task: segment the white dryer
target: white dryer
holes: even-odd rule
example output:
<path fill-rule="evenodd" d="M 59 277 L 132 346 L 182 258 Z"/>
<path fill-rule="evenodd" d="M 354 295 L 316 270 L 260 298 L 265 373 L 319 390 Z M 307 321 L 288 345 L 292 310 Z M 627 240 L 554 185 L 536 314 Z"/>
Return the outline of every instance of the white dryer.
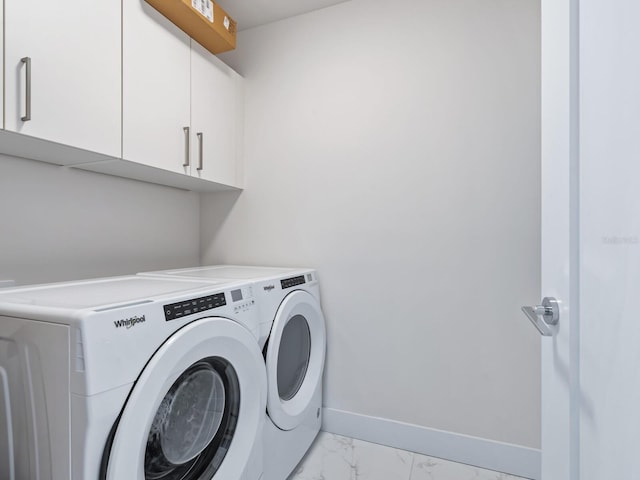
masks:
<path fill-rule="evenodd" d="M 146 273 L 141 275 L 160 275 L 166 277 L 217 281 L 221 279 L 249 281 L 260 310 L 260 340 L 265 362 L 268 387 L 267 406 L 267 418 L 264 431 L 264 480 L 285 480 L 304 456 L 320 430 L 322 409 L 322 379 L 325 360 L 326 340 L 325 321 L 320 304 L 320 295 L 317 273 L 311 269 L 220 265 L 214 266 Z"/>
<path fill-rule="evenodd" d="M 266 401 L 266 378 L 262 355 L 255 338 L 259 325 L 256 303 L 240 284 L 203 282 L 130 276 L 7 289 L 0 292 L 0 477 L 4 480 L 38 479 L 43 480 L 174 480 L 259 480 L 263 469 L 262 439 Z"/>

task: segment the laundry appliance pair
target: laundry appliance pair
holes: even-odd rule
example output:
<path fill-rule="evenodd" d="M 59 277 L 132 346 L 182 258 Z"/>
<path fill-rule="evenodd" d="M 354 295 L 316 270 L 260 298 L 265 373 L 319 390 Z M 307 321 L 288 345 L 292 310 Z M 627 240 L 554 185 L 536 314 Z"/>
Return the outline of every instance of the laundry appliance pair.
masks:
<path fill-rule="evenodd" d="M 326 337 L 324 316 L 320 304 L 320 295 L 317 274 L 314 270 L 306 269 L 221 265 L 141 274 L 146 276 L 183 279 L 194 281 L 214 281 L 243 282 L 250 291 L 258 306 L 260 321 L 258 343 L 263 352 L 267 381 L 267 405 L 264 429 L 264 480 L 285 480 L 307 452 L 320 429 L 322 409 L 322 380 L 325 358 Z"/>
<path fill-rule="evenodd" d="M 267 369 L 261 346 L 264 327 L 253 285 L 247 281 L 211 278 L 201 281 L 170 275 L 139 275 L 6 289 L 0 292 L 0 478 L 8 480 L 28 479 L 57 480 L 145 480 L 149 479 L 182 480 L 252 480 L 278 478 L 267 471 L 271 455 L 264 437 L 268 407 Z M 293 452 L 284 452 L 281 458 L 294 462 Z M 302 435 L 303 429 L 290 428 L 289 432 Z M 304 380 L 298 387 L 301 394 L 305 388 Z"/>

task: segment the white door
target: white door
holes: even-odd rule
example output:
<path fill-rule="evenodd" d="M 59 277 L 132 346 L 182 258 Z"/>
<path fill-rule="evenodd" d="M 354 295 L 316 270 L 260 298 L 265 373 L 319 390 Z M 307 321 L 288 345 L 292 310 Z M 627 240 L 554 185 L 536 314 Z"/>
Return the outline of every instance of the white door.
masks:
<path fill-rule="evenodd" d="M 242 133 L 243 86 L 242 77 L 192 39 L 191 81 L 192 127 L 194 135 L 193 162 L 192 175 L 205 179 L 232 186 L 240 186 L 240 150 L 239 145 Z"/>
<path fill-rule="evenodd" d="M 640 138 L 640 5 L 638 0 L 580 0 L 580 179 L 580 378 L 581 398 L 580 421 L 580 480 L 640 479 Z"/>
<path fill-rule="evenodd" d="M 577 0 L 542 0 L 542 282 L 541 289 L 544 296 L 554 297 L 558 300 L 560 313 L 558 326 L 551 328 L 553 335 L 543 337 L 541 349 L 542 400 L 541 451 L 542 455 L 541 476 L 542 480 L 578 480 L 578 405 L 579 395 L 577 346 L 578 284 L 578 212 L 577 85 L 577 32 L 575 23 L 577 16 Z"/>
<path fill-rule="evenodd" d="M 182 328 L 158 349 L 137 380 L 118 421 L 111 444 L 107 446 L 104 458 L 108 459 L 101 472 L 100 480 L 179 478 L 185 480 L 198 480 L 202 478 L 243 479 L 246 469 L 254 467 L 253 462 L 262 460 L 260 446 L 266 401 L 266 380 L 261 352 L 251 333 L 237 323 L 226 319 L 212 317 L 198 320 Z"/>
<path fill-rule="evenodd" d="M 190 40 L 188 36 L 156 10 L 143 0 L 128 0 L 123 2 L 123 159 L 154 166 L 175 172 L 189 174 L 190 115 Z"/>
<path fill-rule="evenodd" d="M 325 320 L 319 304 L 312 294 L 299 290 L 288 294 L 277 310 L 269 337 L 265 359 L 268 385 L 267 410 L 272 421 L 282 430 L 290 430 L 300 425 L 307 416 L 310 408 L 318 408 L 312 401 L 318 386 L 322 381 L 326 344 Z"/>
<path fill-rule="evenodd" d="M 637 60 L 637 46 L 640 42 L 640 3 L 629 0 L 579 0 L 565 0 L 543 0 L 543 292 L 563 300 L 558 334 L 543 340 L 542 363 L 543 369 L 542 480 L 640 479 L 640 464 L 637 459 L 640 442 L 640 293 L 640 140 L 640 64 Z"/>
<path fill-rule="evenodd" d="M 89 3 L 79 0 L 59 2 L 44 0 L 25 1 L 21 0 L 4 0 L 5 54 L 5 129 L 117 157 L 121 155 L 121 2 L 110 1 Z"/>

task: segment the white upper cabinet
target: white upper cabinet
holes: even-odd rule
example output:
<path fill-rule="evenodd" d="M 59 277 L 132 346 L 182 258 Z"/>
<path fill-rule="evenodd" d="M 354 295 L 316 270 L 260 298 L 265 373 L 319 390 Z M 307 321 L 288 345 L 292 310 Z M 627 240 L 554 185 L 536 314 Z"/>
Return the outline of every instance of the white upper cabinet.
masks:
<path fill-rule="evenodd" d="M 192 40 L 191 59 L 191 120 L 194 142 L 192 150 L 192 175 L 205 179 L 232 186 L 240 187 L 242 182 L 241 144 L 243 135 L 243 78 L 196 42 Z"/>
<path fill-rule="evenodd" d="M 4 99 L 0 94 L 0 113 L 4 110 L 4 131 L 0 131 L 0 153 L 17 156 L 129 178 L 198 191 L 214 191 L 240 188 L 242 183 L 243 97 L 243 78 L 196 42 L 143 0 L 89 2 L 77 0 L 58 2 L 47 0 L 4 0 L 4 9 L 0 8 L 0 52 L 4 38 L 5 63 L 4 76 L 0 75 L 0 93 L 4 89 Z"/>
<path fill-rule="evenodd" d="M 116 157 L 121 156 L 121 3 L 113 1 L 89 2 L 78 0 L 66 0 L 62 2 L 47 0 L 4 0 L 5 50 L 5 128 L 11 131 Z"/>
<path fill-rule="evenodd" d="M 143 0 L 124 0 L 123 8 L 123 159 L 181 173 L 190 174 L 189 166 L 185 166 L 189 134 L 184 129 L 190 127 L 190 38 L 162 15 Z"/>
<path fill-rule="evenodd" d="M 241 182 L 241 151 L 243 115 L 243 78 L 189 37 L 143 0 L 124 1 L 123 21 L 123 159 L 128 162 L 147 165 L 227 186 L 239 187 Z M 124 168 L 113 164 L 112 168 Z M 94 171 L 99 166 L 90 166 Z"/>

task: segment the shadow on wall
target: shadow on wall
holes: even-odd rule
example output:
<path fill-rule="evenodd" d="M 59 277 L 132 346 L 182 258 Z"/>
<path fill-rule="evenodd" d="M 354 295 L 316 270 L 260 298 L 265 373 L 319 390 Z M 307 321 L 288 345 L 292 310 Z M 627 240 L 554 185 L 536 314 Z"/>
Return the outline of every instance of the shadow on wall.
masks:
<path fill-rule="evenodd" d="M 214 242 L 212 241 L 221 230 L 230 216 L 242 194 L 242 191 L 231 191 L 227 192 L 220 192 L 201 194 L 200 199 L 201 224 L 200 239 L 200 259 L 202 264 L 203 259 L 211 258 Z"/>
<path fill-rule="evenodd" d="M 199 261 L 199 197 L 196 193 L 33 161 L 2 155 L 0 162 L 0 279 L 13 279 L 19 284 L 27 284 L 136 273 L 140 271 L 196 266 Z"/>

